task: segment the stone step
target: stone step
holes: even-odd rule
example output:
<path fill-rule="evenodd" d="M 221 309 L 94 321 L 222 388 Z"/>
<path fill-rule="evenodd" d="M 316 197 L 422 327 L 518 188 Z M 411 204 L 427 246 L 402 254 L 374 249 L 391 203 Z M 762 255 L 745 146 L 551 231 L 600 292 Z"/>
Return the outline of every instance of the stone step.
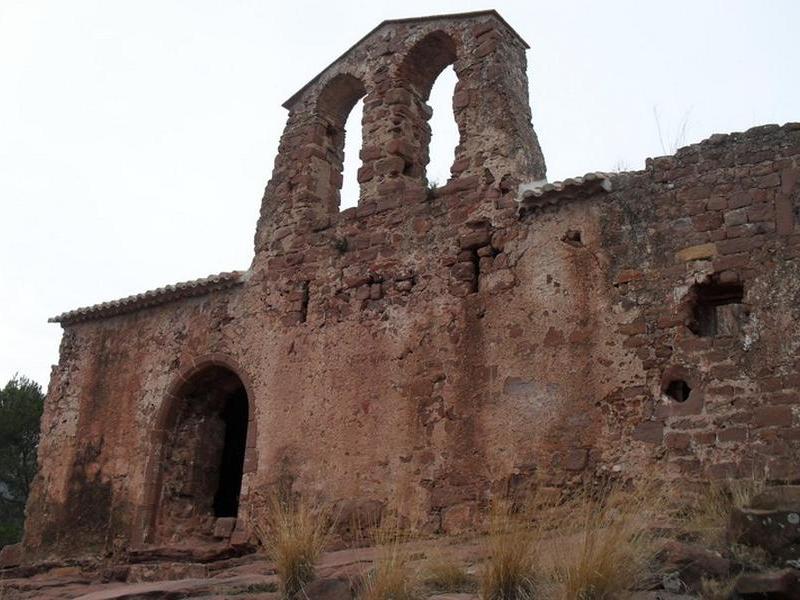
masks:
<path fill-rule="evenodd" d="M 767 599 L 772 600 L 797 600 L 800 596 L 800 571 L 789 569 L 779 571 L 743 575 L 738 578 L 735 589 L 738 598 L 745 600 Z"/>

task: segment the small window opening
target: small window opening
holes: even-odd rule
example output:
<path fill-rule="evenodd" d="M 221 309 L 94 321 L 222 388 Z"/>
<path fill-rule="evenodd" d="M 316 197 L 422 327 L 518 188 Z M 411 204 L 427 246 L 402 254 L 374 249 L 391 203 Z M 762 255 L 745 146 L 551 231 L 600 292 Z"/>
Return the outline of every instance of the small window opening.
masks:
<path fill-rule="evenodd" d="M 686 381 L 680 379 L 676 379 L 669 382 L 664 390 L 664 393 L 673 400 L 677 402 L 683 402 L 687 400 L 691 392 L 691 388 Z"/>
<path fill-rule="evenodd" d="M 568 229 L 562 238 L 561 237 L 562 241 L 570 245 L 577 247 L 583 246 L 581 232 L 580 230 L 576 230 Z"/>
<path fill-rule="evenodd" d="M 436 79 L 431 90 L 428 103 L 432 110 L 432 115 L 429 121 L 431 132 L 431 140 L 429 146 L 429 153 L 430 161 L 427 166 L 426 173 L 428 183 L 441 186 L 447 183 L 451 176 L 451 170 L 455 157 L 455 150 L 460 141 L 460 136 L 453 109 L 453 101 L 456 83 L 458 79 L 452 65 L 444 69 Z"/>
<path fill-rule="evenodd" d="M 307 319 L 308 313 L 308 308 L 310 296 L 309 291 L 309 281 L 305 281 L 301 283 L 300 288 L 301 297 L 300 322 L 305 323 Z"/>
<path fill-rule="evenodd" d="M 692 313 L 689 328 L 694 334 L 701 337 L 730 336 L 738 334 L 742 324 L 747 317 L 746 311 L 743 305 L 743 286 L 739 283 L 722 283 L 714 281 L 710 281 L 694 285 L 693 296 Z"/>
<path fill-rule="evenodd" d="M 359 154 L 362 143 L 362 126 L 364 106 L 363 96 L 356 104 L 349 114 L 344 127 L 344 142 L 343 181 L 341 192 L 340 210 L 358 206 L 360 191 L 360 185 L 358 181 L 358 171 L 362 163 Z"/>

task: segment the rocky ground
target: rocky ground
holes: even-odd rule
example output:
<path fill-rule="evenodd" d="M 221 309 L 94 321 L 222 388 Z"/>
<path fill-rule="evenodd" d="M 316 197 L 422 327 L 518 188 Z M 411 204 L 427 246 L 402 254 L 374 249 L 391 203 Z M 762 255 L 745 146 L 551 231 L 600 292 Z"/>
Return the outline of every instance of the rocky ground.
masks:
<path fill-rule="evenodd" d="M 722 546 L 716 549 L 695 537 L 669 532 L 657 557 L 657 563 L 645 588 L 631 593 L 634 600 L 687 600 L 695 598 L 743 600 L 756 599 L 781 600 L 800 599 L 800 486 L 769 487 L 753 498 L 747 507 L 732 510 Z M 31 566 L 7 566 L 0 570 L 0 599 L 73 599 L 94 600 L 164 598 L 206 598 L 279 599 L 278 582 L 273 566 L 259 552 L 237 553 L 226 545 L 186 548 L 148 548 L 131 552 L 124 564 L 99 564 L 91 561 L 42 564 Z M 352 600 L 355 583 L 381 556 L 376 548 L 356 548 L 327 552 L 317 568 L 317 579 L 307 591 L 308 598 L 314 600 Z M 412 570 L 422 573 L 431 557 L 447 554 L 473 577 L 479 573 L 486 558 L 485 540 L 476 537 L 419 540 L 403 545 Z M 430 600 L 475 600 L 479 598 L 474 585 L 465 585 L 462 589 L 438 590 L 428 586 L 421 596 Z M 5 564 L 14 563 L 13 551 L 6 549 L 0 557 Z"/>

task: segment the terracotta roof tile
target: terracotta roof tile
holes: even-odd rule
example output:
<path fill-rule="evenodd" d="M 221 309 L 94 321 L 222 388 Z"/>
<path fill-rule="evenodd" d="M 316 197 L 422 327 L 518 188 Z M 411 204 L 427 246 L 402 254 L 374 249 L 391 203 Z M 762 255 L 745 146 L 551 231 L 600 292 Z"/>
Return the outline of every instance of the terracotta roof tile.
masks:
<path fill-rule="evenodd" d="M 65 312 L 48 320 L 54 323 L 69 324 L 103 318 L 136 311 L 143 308 L 164 304 L 179 299 L 203 295 L 216 290 L 226 289 L 242 283 L 245 277 L 246 271 L 233 271 L 211 275 L 204 278 L 173 284 L 127 297 Z"/>
<path fill-rule="evenodd" d="M 519 205 L 520 214 L 524 214 L 556 204 L 565 199 L 569 199 L 588 196 L 600 191 L 610 192 L 612 188 L 611 181 L 608 174 L 600 172 L 590 172 L 581 177 L 570 178 L 560 181 L 545 184 L 523 191 Z"/>

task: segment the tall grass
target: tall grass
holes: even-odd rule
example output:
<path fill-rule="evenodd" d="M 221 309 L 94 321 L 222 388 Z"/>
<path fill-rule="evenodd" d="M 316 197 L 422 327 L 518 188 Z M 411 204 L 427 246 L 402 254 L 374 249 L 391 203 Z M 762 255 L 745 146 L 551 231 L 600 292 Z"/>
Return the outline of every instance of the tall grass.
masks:
<path fill-rule="evenodd" d="M 755 496 L 765 488 L 765 481 L 756 477 L 748 479 L 736 480 L 714 481 L 697 497 L 688 512 L 684 525 L 687 530 L 696 534 L 703 541 L 712 546 L 719 546 L 725 541 L 725 532 L 734 509 L 749 506 Z"/>
<path fill-rule="evenodd" d="M 656 487 L 645 486 L 637 492 L 628 492 L 618 488 L 608 488 L 596 494 L 580 493 L 568 506 L 568 521 L 554 529 L 558 538 L 548 540 L 541 568 L 544 585 L 544 595 L 555 600 L 604 600 L 616 598 L 644 582 L 650 573 L 650 566 L 659 548 L 652 533 L 655 513 L 660 504 Z"/>
<path fill-rule="evenodd" d="M 472 591 L 475 586 L 474 577 L 467 572 L 462 563 L 441 549 L 433 549 L 430 554 L 423 571 L 423 582 L 427 588 L 440 592 L 463 592 Z"/>
<path fill-rule="evenodd" d="M 701 582 L 700 597 L 704 600 L 728 600 L 731 598 L 736 586 L 737 580 L 734 578 L 723 580 L 703 578 Z"/>
<path fill-rule="evenodd" d="M 418 600 L 421 595 L 411 564 L 411 554 L 407 546 L 411 536 L 402 530 L 396 519 L 386 518 L 372 533 L 373 544 L 378 547 L 378 555 L 374 566 L 363 578 L 360 584 L 359 600 Z"/>
<path fill-rule="evenodd" d="M 486 549 L 488 556 L 480 576 L 480 592 L 482 600 L 533 600 L 536 596 L 538 551 L 538 529 L 531 526 L 524 517 L 514 512 L 510 504 L 505 502 L 498 502 L 493 505 Z"/>
<path fill-rule="evenodd" d="M 281 596 L 287 600 L 293 600 L 306 597 L 302 590 L 315 578 L 315 567 L 328 541 L 333 524 L 330 514 L 323 510 L 316 510 L 305 500 L 288 500 L 270 496 L 255 512 L 260 516 L 254 520 L 254 530 L 268 557 L 275 565 L 276 572 L 279 578 Z"/>

